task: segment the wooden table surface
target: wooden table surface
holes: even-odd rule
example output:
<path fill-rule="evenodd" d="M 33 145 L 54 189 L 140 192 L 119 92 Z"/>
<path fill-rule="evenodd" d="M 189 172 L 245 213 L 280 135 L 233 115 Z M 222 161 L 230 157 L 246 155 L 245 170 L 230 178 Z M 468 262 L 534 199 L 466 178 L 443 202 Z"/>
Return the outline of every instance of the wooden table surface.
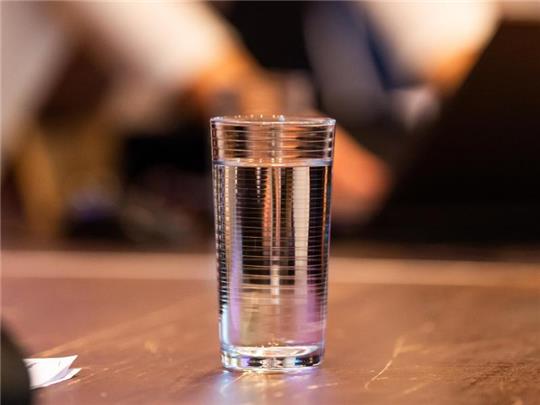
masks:
<path fill-rule="evenodd" d="M 222 370 L 219 361 L 217 330 L 217 299 L 212 256 L 203 255 L 25 252 L 9 251 L 2 254 L 2 318 L 29 355 L 46 357 L 79 354 L 75 366 L 83 369 L 74 379 L 36 391 L 37 404 L 88 404 L 111 403 L 156 404 L 245 404 L 271 403 L 350 404 L 364 403 L 489 404 L 531 404 L 540 402 L 540 265 L 513 263 L 363 259 L 333 258 L 330 267 L 329 314 L 326 360 L 322 367 L 312 372 L 293 375 L 267 375 L 230 373 Z"/>

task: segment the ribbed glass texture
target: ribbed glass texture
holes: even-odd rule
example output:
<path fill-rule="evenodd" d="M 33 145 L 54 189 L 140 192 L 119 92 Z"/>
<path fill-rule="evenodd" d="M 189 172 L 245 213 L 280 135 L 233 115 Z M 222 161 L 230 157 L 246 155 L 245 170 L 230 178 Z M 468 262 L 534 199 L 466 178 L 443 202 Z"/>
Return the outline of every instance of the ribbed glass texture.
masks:
<path fill-rule="evenodd" d="M 321 362 L 324 351 L 324 334 L 326 322 L 327 268 L 330 228 L 330 209 L 331 177 L 335 121 L 327 118 L 303 118 L 276 116 L 251 116 L 247 117 L 219 117 L 211 120 L 217 262 L 219 286 L 221 352 L 223 364 L 229 369 L 268 371 L 286 371 L 315 366 Z"/>

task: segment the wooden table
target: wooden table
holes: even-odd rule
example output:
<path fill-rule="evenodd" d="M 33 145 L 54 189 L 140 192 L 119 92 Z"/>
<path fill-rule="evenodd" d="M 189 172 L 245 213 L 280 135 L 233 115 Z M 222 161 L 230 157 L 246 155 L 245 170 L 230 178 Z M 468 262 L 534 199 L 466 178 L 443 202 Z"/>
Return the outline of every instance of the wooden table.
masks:
<path fill-rule="evenodd" d="M 223 371 L 219 363 L 217 332 L 217 300 L 212 256 L 201 255 L 25 252 L 9 251 L 2 254 L 3 270 L 2 290 L 3 318 L 30 356 L 80 355 L 74 365 L 83 369 L 74 379 L 35 392 L 39 404 L 87 404 L 110 403 L 157 404 L 249 404 L 268 403 L 353 404 L 357 403 L 496 404 L 524 405 L 540 402 L 540 267 L 535 264 L 478 262 L 358 259 L 334 258 L 331 263 L 327 356 L 323 367 L 312 372 L 293 375 L 236 374 Z"/>

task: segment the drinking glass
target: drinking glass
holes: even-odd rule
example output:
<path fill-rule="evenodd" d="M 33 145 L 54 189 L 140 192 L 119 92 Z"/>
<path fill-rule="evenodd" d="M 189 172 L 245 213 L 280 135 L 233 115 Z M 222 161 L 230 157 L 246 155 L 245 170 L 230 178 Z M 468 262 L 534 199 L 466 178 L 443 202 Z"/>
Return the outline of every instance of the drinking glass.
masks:
<path fill-rule="evenodd" d="M 289 117 L 280 115 L 252 116 L 217 117 L 210 120 L 212 149 L 216 248 L 219 292 L 219 327 L 222 363 L 226 369 L 264 371 L 292 371 L 318 366 L 323 359 L 327 301 L 327 276 L 330 230 L 330 203 L 335 124 L 335 120 L 328 118 Z"/>

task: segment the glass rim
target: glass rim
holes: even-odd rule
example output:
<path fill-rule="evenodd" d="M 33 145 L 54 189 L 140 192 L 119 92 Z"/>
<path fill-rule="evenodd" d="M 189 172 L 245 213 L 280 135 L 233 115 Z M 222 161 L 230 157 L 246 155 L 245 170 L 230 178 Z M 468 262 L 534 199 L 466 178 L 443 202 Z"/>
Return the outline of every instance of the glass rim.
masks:
<path fill-rule="evenodd" d="M 312 116 L 277 114 L 246 114 L 244 115 L 217 116 L 210 119 L 211 124 L 236 125 L 254 125 L 271 126 L 280 125 L 285 126 L 290 125 L 309 126 L 335 126 L 336 120 L 332 118 L 321 116 Z"/>

